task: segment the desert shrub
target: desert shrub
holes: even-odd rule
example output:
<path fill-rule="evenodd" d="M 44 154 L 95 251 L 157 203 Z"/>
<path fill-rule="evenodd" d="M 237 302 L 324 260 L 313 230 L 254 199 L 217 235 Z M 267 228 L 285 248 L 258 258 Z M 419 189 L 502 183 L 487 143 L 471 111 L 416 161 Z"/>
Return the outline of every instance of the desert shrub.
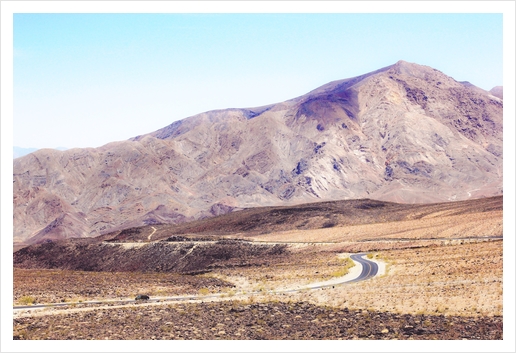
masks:
<path fill-rule="evenodd" d="M 343 260 L 342 267 L 338 270 L 332 273 L 332 276 L 335 277 L 341 277 L 349 273 L 349 269 L 355 266 L 354 262 L 349 258 L 347 258 Z"/>
<path fill-rule="evenodd" d="M 200 295 L 206 295 L 210 293 L 210 290 L 207 288 L 201 288 L 201 290 L 200 288 L 198 292 L 199 294 Z"/>
<path fill-rule="evenodd" d="M 24 305 L 31 305 L 35 303 L 36 301 L 36 299 L 32 296 L 22 296 L 19 300 L 20 303 Z"/>
<path fill-rule="evenodd" d="M 255 291 L 260 292 L 266 292 L 266 290 L 265 283 L 263 283 L 259 284 L 256 288 Z"/>

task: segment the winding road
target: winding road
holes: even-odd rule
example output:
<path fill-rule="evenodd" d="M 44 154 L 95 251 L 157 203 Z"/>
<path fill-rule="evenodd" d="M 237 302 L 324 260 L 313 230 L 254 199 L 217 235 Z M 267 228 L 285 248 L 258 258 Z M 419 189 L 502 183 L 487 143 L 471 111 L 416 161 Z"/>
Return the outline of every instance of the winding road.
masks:
<path fill-rule="evenodd" d="M 148 240 L 150 241 L 152 236 L 157 230 L 155 227 L 151 226 L 151 227 L 153 230 L 149 236 L 148 235 Z"/>
<path fill-rule="evenodd" d="M 362 264 L 362 271 L 360 275 L 356 278 L 352 280 L 346 282 L 346 283 L 362 281 L 362 280 L 366 280 L 375 276 L 378 272 L 378 264 L 376 263 L 363 258 L 366 254 L 362 253 L 363 254 L 354 254 L 349 257 L 354 261 L 359 263 Z"/>
<path fill-rule="evenodd" d="M 306 290 L 312 290 L 325 288 L 367 280 L 377 275 L 378 271 L 378 264 L 364 258 L 365 253 L 360 253 L 349 256 L 351 259 L 362 266 L 362 270 L 358 277 L 351 279 L 343 279 L 349 276 L 344 276 L 342 281 L 329 281 L 330 283 L 326 283 L 305 286 L 300 288 L 280 290 L 275 290 L 263 292 L 258 291 L 249 293 L 247 294 L 290 293 Z M 172 297 L 158 298 L 147 300 L 144 302 L 184 301 L 191 300 L 200 300 L 221 297 L 223 294 L 212 294 L 210 295 L 196 295 Z M 43 304 L 23 306 L 13 306 L 14 311 L 46 308 L 68 306 L 73 304 L 71 303 L 51 303 L 49 304 Z M 86 301 L 74 304 L 88 304 L 92 305 L 97 304 L 103 304 L 116 303 L 123 304 L 137 302 L 136 300 L 130 299 L 121 300 L 119 299 L 111 299 L 113 300 L 93 301 Z"/>

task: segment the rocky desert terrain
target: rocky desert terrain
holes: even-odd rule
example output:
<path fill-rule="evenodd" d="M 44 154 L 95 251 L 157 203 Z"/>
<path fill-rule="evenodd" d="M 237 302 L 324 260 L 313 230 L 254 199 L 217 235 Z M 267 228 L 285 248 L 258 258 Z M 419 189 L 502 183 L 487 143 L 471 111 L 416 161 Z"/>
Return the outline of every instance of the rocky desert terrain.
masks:
<path fill-rule="evenodd" d="M 290 229 L 251 233 L 244 239 L 238 222 L 226 223 L 225 234 L 210 235 L 197 221 L 187 233 L 184 225 L 178 225 L 178 235 L 170 225 L 159 226 L 139 228 L 116 232 L 98 238 L 55 242 L 29 246 L 15 253 L 14 288 L 14 305 L 49 304 L 40 310 L 16 310 L 13 325 L 13 338 L 22 340 L 47 339 L 71 340 L 78 339 L 139 339 L 246 340 L 250 339 L 371 340 L 393 339 L 408 340 L 503 340 L 503 258 L 502 197 L 429 205 L 397 205 L 388 205 L 394 211 L 375 221 L 340 224 L 330 228 L 322 227 L 323 220 L 310 223 L 320 228 L 296 229 L 297 222 L 306 216 L 306 205 L 289 211 L 290 222 L 274 222 L 285 218 L 285 214 L 267 209 L 253 211 L 270 213 L 264 224 L 290 224 Z M 171 257 L 173 263 L 195 263 L 202 267 L 182 271 L 185 267 L 161 269 L 143 267 L 138 271 L 112 265 L 105 269 L 68 268 L 67 253 L 91 258 L 95 252 L 83 251 L 90 246 L 125 249 L 127 255 L 146 247 Z M 376 277 L 362 282 L 339 284 L 315 290 L 302 289 L 310 284 L 342 278 L 354 269 L 348 255 L 364 251 L 368 258 L 381 264 L 384 270 Z M 378 211 L 378 207 L 356 208 L 374 202 L 365 200 L 324 206 L 323 213 L 333 210 L 329 218 L 339 219 L 339 212 L 349 207 L 368 214 L 371 220 Z M 219 217 L 241 217 L 240 222 L 256 216 L 246 210 Z M 146 294 L 159 301 L 140 302 L 128 301 L 138 294 Z M 187 246 L 180 261 L 174 256 L 178 247 Z M 166 300 L 171 296 L 188 296 L 183 300 Z M 105 255 L 99 252 L 96 258 L 101 263 Z M 281 291 L 290 288 L 301 289 L 291 292 Z M 213 217 L 214 229 L 220 220 Z M 164 245 L 172 247 L 167 251 L 162 250 Z M 226 255 L 225 245 L 233 256 Z M 69 304 L 53 307 L 52 303 Z M 47 252 L 39 251 L 47 245 Z"/>
<path fill-rule="evenodd" d="M 133 340 L 176 340 L 180 339 L 199 340 L 304 340 L 368 339 L 377 340 L 402 339 L 457 340 L 468 339 L 497 340 L 502 339 L 503 319 L 498 316 L 479 318 L 459 316 L 429 315 L 408 315 L 362 310 L 340 309 L 301 302 L 290 303 L 284 302 L 251 303 L 247 301 L 227 301 L 216 303 L 195 303 L 185 304 L 106 309 L 99 309 L 87 311 L 29 318 L 18 318 L 14 320 L 15 327 L 14 339 L 84 340 L 89 339 Z"/>

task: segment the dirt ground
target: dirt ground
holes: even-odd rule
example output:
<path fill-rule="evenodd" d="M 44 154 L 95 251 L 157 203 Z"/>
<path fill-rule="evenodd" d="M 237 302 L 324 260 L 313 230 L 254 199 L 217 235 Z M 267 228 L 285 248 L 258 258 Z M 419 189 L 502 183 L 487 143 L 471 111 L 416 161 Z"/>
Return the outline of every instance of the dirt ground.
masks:
<path fill-rule="evenodd" d="M 13 338 L 18 339 L 314 339 L 489 339 L 501 340 L 503 333 L 503 244 L 502 214 L 500 210 L 459 214 L 455 212 L 434 210 L 410 219 L 405 218 L 377 224 L 361 224 L 321 229 L 278 232 L 247 238 L 261 241 L 262 251 L 241 252 L 242 257 L 221 257 L 207 248 L 200 253 L 184 252 L 181 259 L 198 259 L 200 254 L 211 254 L 209 265 L 203 273 L 189 274 L 127 272 L 100 272 L 45 269 L 14 269 L 14 306 L 26 303 L 74 302 L 76 307 L 58 310 L 50 308 L 17 315 L 14 319 Z M 370 280 L 321 289 L 277 294 L 276 290 L 339 278 L 353 270 L 347 258 L 353 252 L 366 252 L 369 256 L 385 265 L 384 273 Z M 170 295 L 219 293 L 222 297 L 213 302 L 134 304 L 105 307 L 79 305 L 81 300 L 130 298 L 139 293 L 157 297 Z M 282 251 L 269 251 L 276 245 L 266 242 L 283 242 L 287 241 L 299 243 L 285 245 Z"/>
<path fill-rule="evenodd" d="M 227 290 L 234 288 L 233 284 L 213 277 L 201 276 L 187 276 L 171 273 L 114 272 L 101 272 L 39 269 L 22 269 L 14 268 L 14 303 L 21 306 L 32 297 L 33 304 L 42 303 L 59 303 L 63 302 L 78 303 L 90 300 L 117 299 L 133 298 L 140 294 L 148 294 L 152 296 L 171 296 L 183 294 L 197 294 L 202 290 L 208 290 L 212 292 Z"/>
<path fill-rule="evenodd" d="M 296 283 L 312 283 L 318 280 L 331 279 L 346 255 L 311 247 L 296 250 L 297 263 L 284 264 L 279 263 L 274 267 L 225 268 L 213 273 L 193 276 L 157 274 L 98 273 L 40 270 L 40 281 L 30 282 L 30 270 L 15 269 L 15 297 L 19 304 L 25 293 L 37 293 L 38 302 L 53 301 L 60 298 L 71 301 L 118 297 L 121 292 L 133 295 L 145 291 L 154 295 L 189 293 L 205 294 L 222 293 L 224 297 L 213 303 L 154 304 L 126 305 L 110 308 L 97 308 L 46 310 L 15 318 L 13 338 L 19 339 L 282 339 L 501 339 L 503 330 L 502 241 L 493 241 L 432 247 L 395 250 L 373 253 L 373 257 L 386 264 L 385 274 L 368 281 L 341 285 L 320 290 L 306 290 L 295 293 L 274 294 L 268 291 Z M 98 329 L 97 322 L 109 328 L 107 333 Z M 67 283 L 67 292 L 59 289 L 62 282 Z M 94 293 L 84 292 L 84 287 L 96 289 Z M 335 311 L 342 315 L 335 319 Z M 365 318 L 361 312 L 370 312 Z M 237 293 L 248 293 L 242 297 Z"/>
<path fill-rule="evenodd" d="M 499 241 L 470 243 L 435 247 L 382 251 L 374 255 L 386 262 L 386 274 L 367 281 L 337 287 L 331 290 L 312 292 L 292 295 L 294 300 L 307 300 L 314 303 L 337 307 L 360 308 L 398 313 L 419 314 L 438 314 L 472 316 L 484 316 L 503 315 L 503 242 Z"/>

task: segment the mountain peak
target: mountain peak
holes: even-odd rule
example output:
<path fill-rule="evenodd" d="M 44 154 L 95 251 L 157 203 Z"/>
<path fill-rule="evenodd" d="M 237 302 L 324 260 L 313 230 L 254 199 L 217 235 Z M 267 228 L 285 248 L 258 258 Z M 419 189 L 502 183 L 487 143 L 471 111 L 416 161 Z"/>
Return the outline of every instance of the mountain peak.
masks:
<path fill-rule="evenodd" d="M 176 122 L 164 128 L 128 141 L 114 142 L 96 149 L 75 149 L 56 154 L 46 150 L 35 151 L 33 155 L 15 159 L 13 163 L 14 240 L 28 243 L 35 234 L 34 242 L 73 236 L 93 236 L 120 229 L 158 223 L 176 223 L 208 217 L 240 208 L 299 204 L 307 202 L 366 198 L 406 203 L 425 203 L 468 199 L 502 194 L 503 144 L 503 101 L 484 91 L 458 82 L 433 68 L 400 60 L 395 64 L 360 76 L 331 82 L 295 99 L 257 108 L 221 110 L 201 113 Z"/>
<path fill-rule="evenodd" d="M 416 65 L 417 66 L 422 66 L 420 65 L 415 63 L 411 63 L 404 60 L 400 60 L 398 61 L 393 65 L 396 66 L 412 66 Z"/>
<path fill-rule="evenodd" d="M 431 67 L 409 62 L 402 60 L 400 60 L 389 68 L 398 74 L 403 74 L 418 77 L 422 76 L 426 73 L 434 72 L 438 71 Z"/>
<path fill-rule="evenodd" d="M 303 96 L 294 99 L 295 102 L 301 98 L 312 97 L 317 95 L 340 92 L 346 90 L 352 86 L 358 84 L 369 77 L 387 72 L 398 75 L 406 75 L 424 79 L 427 76 L 434 73 L 438 73 L 445 77 L 441 72 L 428 66 L 421 65 L 416 63 L 412 63 L 402 60 L 396 61 L 396 63 L 379 69 L 365 74 L 349 78 L 333 81 L 319 87 Z"/>

